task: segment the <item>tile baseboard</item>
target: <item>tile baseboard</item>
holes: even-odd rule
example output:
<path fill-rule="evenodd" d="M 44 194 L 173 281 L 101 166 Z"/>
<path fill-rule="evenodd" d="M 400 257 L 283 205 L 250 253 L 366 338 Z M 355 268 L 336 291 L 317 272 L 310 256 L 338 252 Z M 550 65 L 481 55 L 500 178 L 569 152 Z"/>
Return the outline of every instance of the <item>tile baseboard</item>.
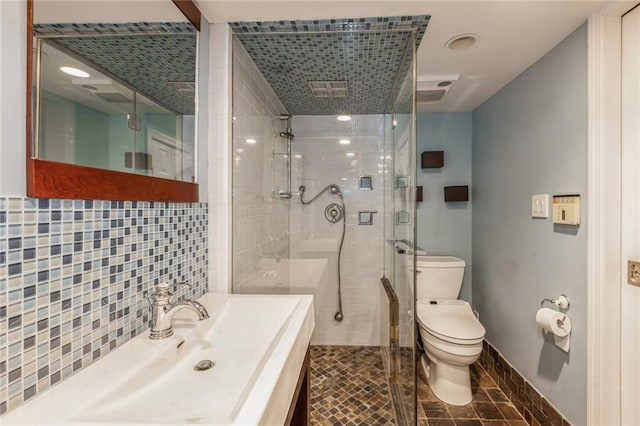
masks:
<path fill-rule="evenodd" d="M 518 372 L 495 347 L 485 340 L 483 344 L 483 350 L 479 362 L 513 403 L 514 407 L 518 410 L 529 424 L 534 425 L 568 426 L 572 424 Z"/>

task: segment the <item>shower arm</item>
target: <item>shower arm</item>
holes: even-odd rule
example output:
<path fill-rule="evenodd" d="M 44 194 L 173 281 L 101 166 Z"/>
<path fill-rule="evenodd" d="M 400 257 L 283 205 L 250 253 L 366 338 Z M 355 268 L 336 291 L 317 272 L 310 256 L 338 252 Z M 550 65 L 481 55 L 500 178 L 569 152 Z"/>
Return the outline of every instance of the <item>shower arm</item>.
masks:
<path fill-rule="evenodd" d="M 330 184 L 323 189 L 314 196 L 310 200 L 306 201 L 304 199 L 304 194 L 307 188 L 303 185 L 299 186 L 300 200 L 303 205 L 311 204 L 314 201 L 324 193 L 328 191 L 333 194 L 338 196 L 344 205 L 344 200 L 342 192 L 336 184 Z"/>

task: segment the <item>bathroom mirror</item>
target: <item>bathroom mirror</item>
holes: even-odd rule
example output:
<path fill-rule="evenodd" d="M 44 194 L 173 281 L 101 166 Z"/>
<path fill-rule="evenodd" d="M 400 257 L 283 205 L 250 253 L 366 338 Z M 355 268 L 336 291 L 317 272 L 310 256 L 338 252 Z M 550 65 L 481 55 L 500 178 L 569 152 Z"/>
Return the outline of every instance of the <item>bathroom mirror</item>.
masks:
<path fill-rule="evenodd" d="M 124 7 L 115 7 L 112 1 L 29 0 L 28 25 L 33 44 L 28 53 L 28 95 L 27 151 L 28 195 L 37 197 L 197 202 L 196 161 L 196 87 L 197 41 L 201 15 L 191 0 L 153 0 L 128 4 Z"/>

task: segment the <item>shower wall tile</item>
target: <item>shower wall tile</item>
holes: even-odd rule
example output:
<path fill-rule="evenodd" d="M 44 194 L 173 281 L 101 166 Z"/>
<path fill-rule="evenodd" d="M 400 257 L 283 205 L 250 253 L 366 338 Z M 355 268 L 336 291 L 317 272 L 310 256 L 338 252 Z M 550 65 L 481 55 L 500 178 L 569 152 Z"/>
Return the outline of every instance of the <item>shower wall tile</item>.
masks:
<path fill-rule="evenodd" d="M 287 112 L 240 42 L 234 38 L 233 47 L 233 237 L 233 293 L 257 292 L 258 281 L 254 278 L 262 273 L 263 260 L 276 257 L 285 258 L 289 256 L 289 200 L 282 200 L 277 197 L 278 191 L 287 190 L 288 159 L 282 154 L 286 152 L 286 139 L 280 137 L 279 133 L 286 130 L 286 121 L 279 120 L 279 115 Z M 246 140 L 254 140 L 253 145 Z"/>
<path fill-rule="evenodd" d="M 307 199 L 334 182 L 342 188 L 346 207 L 346 230 L 342 254 L 342 288 L 344 320 L 338 324 L 333 318 L 337 308 L 337 251 L 342 229 L 341 223 L 331 224 L 325 219 L 324 210 L 327 204 L 338 200 L 335 196 L 324 194 L 312 204 L 303 206 L 297 198 L 291 203 L 291 257 L 327 257 L 329 261 L 329 279 L 327 291 L 317 292 L 315 300 L 316 326 L 312 342 L 321 345 L 379 345 L 379 281 L 383 274 L 384 252 L 384 202 L 383 179 L 385 167 L 384 146 L 385 117 L 381 115 L 361 116 L 353 116 L 350 122 L 338 122 L 334 116 L 295 116 L 292 125 L 296 137 L 293 147 L 293 176 L 294 188 L 302 184 L 307 187 Z M 358 225 L 358 214 L 360 210 L 377 211 L 373 216 L 374 225 Z M 373 190 L 369 191 L 357 188 L 359 176 L 373 176 Z M 330 241 L 329 250 L 310 251 L 307 247 L 315 241 Z M 351 143 L 347 145 L 339 144 L 340 139 L 349 139 Z"/>
<path fill-rule="evenodd" d="M 195 299 L 207 291 L 207 253 L 208 205 L 203 203 L 185 204 L 109 201 L 13 198 L 0 198 L 0 415 L 14 409 L 25 401 L 83 369 L 148 328 L 150 310 L 145 298 L 154 285 L 161 282 L 189 282 L 193 288 L 185 294 Z"/>

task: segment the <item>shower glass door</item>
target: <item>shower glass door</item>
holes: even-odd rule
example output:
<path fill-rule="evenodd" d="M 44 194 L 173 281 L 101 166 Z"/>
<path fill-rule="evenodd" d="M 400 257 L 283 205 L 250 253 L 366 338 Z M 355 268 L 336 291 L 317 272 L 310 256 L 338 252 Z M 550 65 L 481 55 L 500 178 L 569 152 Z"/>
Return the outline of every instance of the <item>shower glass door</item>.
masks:
<path fill-rule="evenodd" d="M 415 257 L 413 248 L 416 240 L 415 206 L 416 194 L 416 151 L 415 94 L 415 36 L 412 33 L 398 74 L 394 96 L 386 122 L 385 143 L 385 275 L 395 294 L 397 306 L 396 318 L 391 320 L 391 330 L 396 323 L 396 329 L 390 333 L 391 337 L 388 348 L 390 384 L 399 424 L 416 425 L 416 344 L 417 332 L 415 316 L 415 276 L 414 269 Z"/>

